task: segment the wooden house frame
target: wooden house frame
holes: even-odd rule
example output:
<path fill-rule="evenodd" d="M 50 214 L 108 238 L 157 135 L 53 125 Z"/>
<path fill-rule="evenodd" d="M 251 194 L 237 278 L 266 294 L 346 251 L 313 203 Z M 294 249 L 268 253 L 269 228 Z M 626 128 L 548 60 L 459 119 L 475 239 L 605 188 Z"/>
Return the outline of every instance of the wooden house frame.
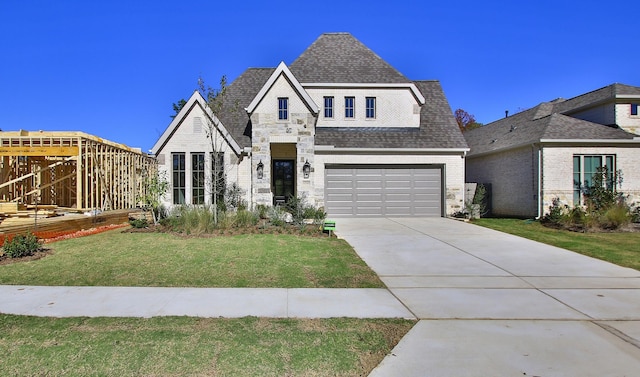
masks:
<path fill-rule="evenodd" d="M 157 165 L 155 159 L 140 150 L 99 138 L 95 136 L 80 132 L 10 131 L 12 132 L 0 132 L 0 203 L 22 205 L 52 205 L 83 211 L 95 209 L 108 210 L 134 208 L 141 205 L 147 188 L 145 182 L 146 178 L 157 175 Z"/>

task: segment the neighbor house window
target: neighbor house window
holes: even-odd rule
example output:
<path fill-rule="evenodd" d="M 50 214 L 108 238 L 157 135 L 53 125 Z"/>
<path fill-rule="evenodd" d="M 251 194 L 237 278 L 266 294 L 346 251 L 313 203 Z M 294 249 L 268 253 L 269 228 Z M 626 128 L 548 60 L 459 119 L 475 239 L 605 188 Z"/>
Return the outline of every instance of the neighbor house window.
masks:
<path fill-rule="evenodd" d="M 212 204 L 215 195 L 217 198 L 216 203 L 222 203 L 224 199 L 224 195 L 226 186 L 226 178 L 224 168 L 224 152 L 215 152 L 211 153 L 212 167 L 211 175 L 212 183 L 211 187 L 212 197 Z"/>
<path fill-rule="evenodd" d="M 355 97 L 345 97 L 345 118 L 354 118 Z"/>
<path fill-rule="evenodd" d="M 287 120 L 288 118 L 288 98 L 278 98 L 278 119 L 281 120 Z"/>
<path fill-rule="evenodd" d="M 192 204 L 197 205 L 204 204 L 205 180 L 205 153 L 191 153 L 192 161 Z"/>
<path fill-rule="evenodd" d="M 632 103 L 631 106 L 631 115 L 638 115 L 638 103 Z"/>
<path fill-rule="evenodd" d="M 573 197 L 574 205 L 584 204 L 583 195 L 587 189 L 593 185 L 593 179 L 599 168 L 606 168 L 607 175 L 606 180 L 606 184 L 608 188 L 613 188 L 614 183 L 615 165 L 615 155 L 573 155 Z"/>
<path fill-rule="evenodd" d="M 185 153 L 172 153 L 172 176 L 173 198 L 173 204 L 185 204 Z"/>
<path fill-rule="evenodd" d="M 366 118 L 371 119 L 376 117 L 376 98 L 374 97 L 366 97 Z"/>
<path fill-rule="evenodd" d="M 324 97 L 324 117 L 327 118 L 333 118 L 333 103 L 334 97 L 332 96 L 328 96 Z"/>

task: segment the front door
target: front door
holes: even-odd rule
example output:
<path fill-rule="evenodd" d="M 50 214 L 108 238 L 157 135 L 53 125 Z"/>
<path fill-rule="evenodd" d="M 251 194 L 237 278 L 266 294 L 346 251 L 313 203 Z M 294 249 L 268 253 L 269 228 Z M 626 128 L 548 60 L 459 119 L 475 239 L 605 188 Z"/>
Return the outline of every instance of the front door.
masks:
<path fill-rule="evenodd" d="M 280 205 L 286 203 L 290 197 L 295 195 L 295 167 L 294 169 L 295 161 L 293 160 L 273 160 L 272 164 L 273 164 L 272 168 L 273 176 L 272 180 L 273 184 L 274 205 Z"/>

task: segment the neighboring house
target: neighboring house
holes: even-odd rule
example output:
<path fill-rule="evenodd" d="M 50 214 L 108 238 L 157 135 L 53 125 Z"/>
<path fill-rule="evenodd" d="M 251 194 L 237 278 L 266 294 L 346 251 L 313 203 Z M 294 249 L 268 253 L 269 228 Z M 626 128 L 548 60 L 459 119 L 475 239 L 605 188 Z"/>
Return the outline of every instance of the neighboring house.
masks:
<path fill-rule="evenodd" d="M 250 206 L 261 204 L 269 206 L 284 203 L 291 196 L 304 196 L 310 204 L 324 208 L 330 216 L 351 215 L 363 216 L 408 215 L 442 216 L 460 209 L 464 201 L 464 161 L 468 148 L 438 81 L 410 81 L 348 33 L 331 33 L 322 35 L 291 64 L 280 63 L 276 68 L 249 68 L 228 86 L 225 110 L 219 114 L 210 114 L 200 93 L 195 92 L 151 149 L 157 157 L 160 170 L 167 172 L 171 183 L 171 192 L 165 198 L 167 205 L 211 203 L 212 161 L 211 139 L 207 137 L 208 124 L 213 120 L 217 127 L 213 138 L 218 161 L 224 168 L 227 185 L 235 183 L 244 191 L 244 199 Z"/>
<path fill-rule="evenodd" d="M 546 213 L 554 198 L 559 198 L 561 202 L 570 206 L 583 204 L 583 189 L 589 186 L 593 175 L 599 167 L 607 167 L 609 172 L 622 171 L 623 180 L 618 189 L 631 196 L 631 201 L 640 200 L 640 170 L 637 165 L 640 160 L 640 116 L 637 109 L 640 99 L 640 88 L 621 84 L 614 84 L 567 100 L 557 99 L 464 133 L 465 138 L 471 149 L 467 156 L 466 181 L 491 184 L 492 214 L 500 216 L 537 217 Z"/>

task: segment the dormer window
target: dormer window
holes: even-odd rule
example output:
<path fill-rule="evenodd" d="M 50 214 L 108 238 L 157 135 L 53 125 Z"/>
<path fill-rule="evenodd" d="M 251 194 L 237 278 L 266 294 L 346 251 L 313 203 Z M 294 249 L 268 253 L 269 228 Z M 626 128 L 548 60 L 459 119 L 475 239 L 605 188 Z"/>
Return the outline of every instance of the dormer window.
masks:
<path fill-rule="evenodd" d="M 288 120 L 288 98 L 284 97 L 280 97 L 279 99 L 278 97 L 278 119 L 281 120 Z"/>
<path fill-rule="evenodd" d="M 354 118 L 355 97 L 345 97 L 345 118 Z"/>
<path fill-rule="evenodd" d="M 334 97 L 332 96 L 325 96 L 324 99 L 324 118 L 333 118 L 333 103 Z"/>
<path fill-rule="evenodd" d="M 366 97 L 366 111 L 365 111 L 367 120 L 368 119 L 374 119 L 376 116 L 376 98 L 374 97 Z"/>
<path fill-rule="evenodd" d="M 631 115 L 637 116 L 638 114 L 638 103 L 631 103 Z"/>

